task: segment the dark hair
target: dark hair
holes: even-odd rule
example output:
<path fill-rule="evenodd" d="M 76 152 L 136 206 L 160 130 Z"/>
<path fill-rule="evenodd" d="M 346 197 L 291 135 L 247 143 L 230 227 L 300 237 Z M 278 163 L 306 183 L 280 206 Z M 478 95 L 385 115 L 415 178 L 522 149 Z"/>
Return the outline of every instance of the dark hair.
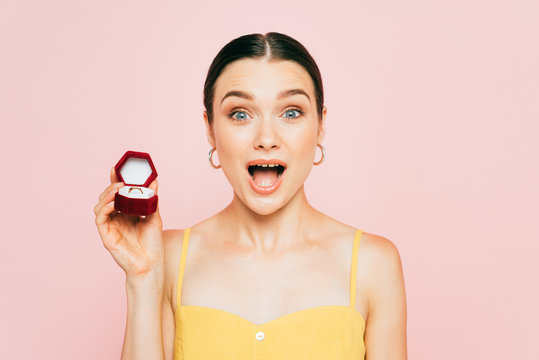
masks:
<path fill-rule="evenodd" d="M 208 118 L 208 122 L 211 124 L 213 120 L 213 111 L 214 87 L 217 79 L 227 65 L 234 61 L 244 58 L 255 58 L 266 57 L 270 60 L 288 60 L 296 62 L 304 68 L 310 75 L 314 84 L 316 103 L 319 119 L 321 119 L 324 102 L 323 88 L 320 70 L 312 57 L 304 46 L 296 40 L 289 36 L 275 32 L 269 32 L 264 35 L 257 33 L 245 35 L 232 40 L 221 49 L 214 59 L 209 68 L 204 86 L 204 104 Z"/>

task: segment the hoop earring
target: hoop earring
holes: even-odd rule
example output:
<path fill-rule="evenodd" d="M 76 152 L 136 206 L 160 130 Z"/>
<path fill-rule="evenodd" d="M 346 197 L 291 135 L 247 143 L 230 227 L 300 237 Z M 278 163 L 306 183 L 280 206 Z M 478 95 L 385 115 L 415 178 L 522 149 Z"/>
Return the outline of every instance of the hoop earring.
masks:
<path fill-rule="evenodd" d="M 221 167 L 220 163 L 217 167 L 214 163 L 213 164 L 212 157 L 213 153 L 216 149 L 217 148 L 212 148 L 209 153 L 209 161 L 212 167 L 216 169 L 222 168 Z"/>
<path fill-rule="evenodd" d="M 318 162 L 314 162 L 314 165 L 318 165 L 323 162 L 323 161 L 325 157 L 325 149 L 321 144 L 317 144 L 318 148 L 319 146 L 322 152 L 322 156 L 321 158 Z"/>

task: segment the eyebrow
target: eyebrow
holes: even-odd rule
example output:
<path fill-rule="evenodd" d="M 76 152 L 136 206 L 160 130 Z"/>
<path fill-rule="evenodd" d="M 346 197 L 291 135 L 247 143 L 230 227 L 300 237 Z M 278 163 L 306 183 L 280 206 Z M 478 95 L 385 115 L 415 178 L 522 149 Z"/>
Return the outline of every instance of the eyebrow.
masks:
<path fill-rule="evenodd" d="M 309 95 L 302 89 L 289 89 L 281 91 L 277 94 L 277 99 L 282 99 L 282 98 L 300 94 L 300 95 L 304 95 L 308 98 L 309 102 L 311 101 Z M 249 100 L 253 100 L 254 96 L 250 92 L 246 92 L 237 90 L 232 90 L 227 92 L 221 100 L 221 105 L 227 97 L 234 96 L 242 98 Z"/>

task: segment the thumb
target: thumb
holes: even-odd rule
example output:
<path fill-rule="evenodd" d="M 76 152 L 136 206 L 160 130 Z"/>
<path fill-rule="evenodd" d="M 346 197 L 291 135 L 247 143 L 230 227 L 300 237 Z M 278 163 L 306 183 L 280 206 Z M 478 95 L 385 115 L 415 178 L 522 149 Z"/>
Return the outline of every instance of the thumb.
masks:
<path fill-rule="evenodd" d="M 146 220 L 149 221 L 157 221 L 161 223 L 162 221 L 159 210 L 159 199 L 157 199 L 157 204 L 156 211 L 152 214 L 146 216 Z M 155 195 L 157 195 L 158 187 L 158 182 L 156 178 L 148 187 L 149 188 L 154 191 Z"/>
<path fill-rule="evenodd" d="M 156 178 L 149 186 L 149 188 L 153 190 L 155 194 L 157 194 L 158 186 L 158 182 Z"/>

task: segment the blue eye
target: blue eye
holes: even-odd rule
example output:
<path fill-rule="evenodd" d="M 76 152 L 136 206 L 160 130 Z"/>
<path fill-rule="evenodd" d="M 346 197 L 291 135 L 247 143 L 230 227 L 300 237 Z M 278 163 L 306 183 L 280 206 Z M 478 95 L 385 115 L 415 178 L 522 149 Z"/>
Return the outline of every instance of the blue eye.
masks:
<path fill-rule="evenodd" d="M 298 113 L 298 115 L 297 116 L 289 117 L 287 118 L 291 118 L 293 119 L 298 117 L 302 115 L 304 113 L 298 109 L 290 109 L 285 112 L 285 115 L 291 113 L 293 114 L 294 111 Z"/>
<path fill-rule="evenodd" d="M 239 122 L 243 122 L 247 120 L 247 117 L 245 116 L 248 116 L 245 111 L 241 110 L 236 110 L 234 111 L 228 115 L 228 116 L 234 120 Z M 237 118 L 233 115 L 237 113 L 238 114 L 244 114 Z"/>
<path fill-rule="evenodd" d="M 246 122 L 249 118 L 249 116 L 244 110 L 240 109 L 235 109 L 230 113 L 229 113 L 228 117 L 237 122 Z M 285 118 L 290 119 L 294 119 L 298 118 L 303 115 L 303 111 L 300 110 L 295 108 L 292 108 L 285 111 Z M 235 116 L 237 113 L 238 117 Z M 286 116 L 288 115 L 292 115 L 293 116 Z M 295 114 L 297 115 L 295 117 L 294 114 Z"/>

